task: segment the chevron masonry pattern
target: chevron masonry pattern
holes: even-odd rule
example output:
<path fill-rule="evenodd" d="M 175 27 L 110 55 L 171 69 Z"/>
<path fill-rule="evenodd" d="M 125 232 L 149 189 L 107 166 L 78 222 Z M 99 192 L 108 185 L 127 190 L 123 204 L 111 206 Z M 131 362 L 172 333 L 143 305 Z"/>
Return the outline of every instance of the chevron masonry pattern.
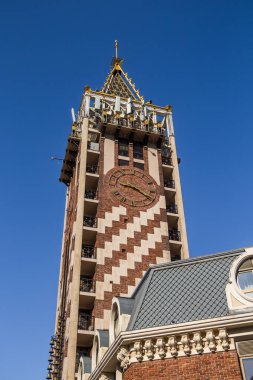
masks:
<path fill-rule="evenodd" d="M 154 232 L 146 234 L 146 239 L 142 239 L 139 245 L 134 246 L 134 252 L 127 252 L 127 259 L 120 259 L 118 267 L 112 267 L 112 273 L 104 275 L 104 281 L 96 281 L 97 299 L 104 299 L 104 291 L 112 291 L 112 282 L 115 284 L 120 284 L 120 277 L 128 275 L 128 269 L 135 269 L 135 262 L 141 262 L 144 255 L 149 255 L 149 249 L 155 249 L 157 242 L 162 242 L 162 236 L 168 236 L 167 223 L 160 221 L 160 227 L 154 227 Z M 140 217 L 133 217 L 133 223 L 128 223 L 125 229 L 119 229 L 119 235 L 112 235 L 111 241 L 105 241 L 104 248 L 97 248 L 97 263 L 101 265 L 105 265 L 105 257 L 112 258 L 113 254 L 113 251 L 119 251 L 122 244 L 127 244 L 128 238 L 134 238 L 135 232 L 141 232 L 142 226 L 147 226 L 149 221 L 154 219 L 155 214 L 160 214 L 160 209 L 165 203 L 164 197 L 161 197 L 158 203 L 154 207 L 140 213 Z M 126 208 L 121 206 L 112 208 L 112 213 L 106 212 L 104 219 L 98 219 L 98 231 L 104 233 L 106 227 L 112 227 L 112 221 L 119 221 L 121 215 L 126 215 Z M 160 263 L 169 260 L 169 251 L 163 251 L 163 257 L 158 257 L 158 262 Z M 129 285 L 127 295 L 130 295 L 134 287 Z M 136 279 L 137 281 L 141 279 Z"/>

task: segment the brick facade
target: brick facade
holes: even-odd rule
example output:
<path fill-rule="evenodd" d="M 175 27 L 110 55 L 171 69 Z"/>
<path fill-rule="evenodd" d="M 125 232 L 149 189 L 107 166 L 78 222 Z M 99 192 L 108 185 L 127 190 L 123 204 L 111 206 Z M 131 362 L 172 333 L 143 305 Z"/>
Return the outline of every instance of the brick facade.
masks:
<path fill-rule="evenodd" d="M 103 318 L 103 310 L 111 310 L 111 303 L 113 296 L 128 295 L 128 286 L 136 286 L 136 279 L 141 279 L 144 272 L 148 269 L 151 264 L 157 264 L 157 258 L 162 258 L 164 255 L 164 251 L 169 252 L 169 240 L 168 236 L 162 236 L 160 241 L 154 241 L 155 246 L 149 248 L 147 253 L 143 248 L 143 255 L 141 261 L 136 261 L 134 267 L 128 267 L 126 276 L 120 276 L 120 283 L 112 283 L 110 291 L 105 292 L 103 300 L 97 299 L 95 301 L 93 315 L 97 318 Z M 161 229 L 161 222 L 167 223 L 166 208 L 159 208 L 159 210 L 152 220 L 148 219 L 146 225 L 140 225 L 139 231 L 136 230 L 133 237 L 129 236 L 126 242 L 121 243 L 118 250 L 113 250 L 110 257 L 104 257 L 103 265 L 98 262 L 96 268 L 95 281 L 105 282 L 105 275 L 113 273 L 114 268 L 119 268 L 124 260 L 126 266 L 128 266 L 127 255 L 131 253 L 134 257 L 134 251 L 135 247 L 141 247 L 142 241 L 147 241 L 149 235 L 154 235 L 155 240 L 155 229 Z M 129 224 L 134 224 L 135 217 L 140 219 L 140 211 L 133 208 L 128 208 L 125 215 L 120 215 L 119 220 L 112 221 L 112 226 L 105 227 L 105 232 L 102 233 L 98 232 L 96 242 L 96 248 L 104 250 L 106 242 L 112 242 L 113 236 L 120 236 L 122 231 L 126 230 Z M 106 213 L 113 213 L 113 208 L 120 205 L 113 200 L 107 183 L 104 183 L 102 191 L 97 217 L 106 220 Z M 142 212 L 147 212 L 146 207 Z"/>
<path fill-rule="evenodd" d="M 181 357 L 173 359 L 157 360 L 140 363 L 132 363 L 123 375 L 123 380 L 243 380 L 241 373 L 238 356 L 236 351 L 230 351 L 228 352 L 222 352 L 209 354 L 197 355 L 186 357 Z"/>
<path fill-rule="evenodd" d="M 94 278 L 97 290 L 105 287 L 106 289 L 101 292 L 102 296 L 96 298 L 94 305 L 93 314 L 95 318 L 103 319 L 105 310 L 109 311 L 111 308 L 113 296 L 129 295 L 129 289 L 133 289 L 151 264 L 156 264 L 162 260 L 167 261 L 169 256 L 169 240 L 167 231 L 161 238 L 156 241 L 156 231 L 161 229 L 161 223 L 167 224 L 166 206 L 164 196 L 164 187 L 156 185 L 157 193 L 156 198 L 149 206 L 141 207 L 120 206 L 117 198 L 112 194 L 109 183 L 110 177 L 114 170 L 125 168 L 118 165 L 118 144 L 116 140 L 114 151 L 115 153 L 115 167 L 104 175 L 104 138 L 101 138 L 100 143 L 99 177 L 99 204 L 97 214 L 98 222 L 98 226 L 105 223 L 105 227 L 103 231 L 98 231 L 96 240 L 97 258 L 96 272 Z M 122 235 L 127 235 L 126 241 L 121 241 L 117 250 L 113 249 L 107 258 L 105 244 L 112 242 L 114 237 L 118 237 Z M 133 168 L 133 144 L 129 143 L 129 166 Z M 144 160 L 145 164 L 144 173 L 148 176 L 148 158 L 147 149 L 144 149 Z M 141 259 L 135 259 L 135 248 L 143 246 Z M 152 211 L 148 213 L 149 209 L 156 207 L 152 217 L 147 216 L 146 224 L 142 222 L 142 214 L 152 215 Z M 117 214 L 111 225 L 107 225 L 107 220 L 108 214 L 112 215 L 113 220 L 118 211 L 120 215 L 117 220 Z M 114 275 L 116 269 L 119 273 L 123 266 L 125 275 L 120 275 L 120 280 L 116 279 Z M 150 247 L 144 246 L 143 242 L 147 242 L 151 235 L 153 237 Z M 127 232 L 130 223 L 134 230 L 134 234 Z M 129 254 L 133 255 L 130 261 L 134 261 L 134 265 L 129 264 Z M 162 171 L 160 174 L 161 183 L 163 183 Z M 108 275 L 112 275 L 110 281 L 107 280 Z M 103 329 L 108 327 L 103 321 Z M 160 160 L 160 153 L 157 158 Z M 140 171 L 136 167 L 135 171 Z M 121 211 L 120 207 L 125 211 Z M 101 324 L 98 328 L 102 328 Z"/>

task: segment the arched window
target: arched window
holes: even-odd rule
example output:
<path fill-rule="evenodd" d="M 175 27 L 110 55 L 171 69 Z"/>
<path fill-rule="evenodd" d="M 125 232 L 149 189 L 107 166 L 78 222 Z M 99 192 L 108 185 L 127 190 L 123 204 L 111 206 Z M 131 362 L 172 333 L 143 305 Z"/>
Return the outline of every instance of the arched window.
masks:
<path fill-rule="evenodd" d="M 249 297 L 253 299 L 253 258 L 248 258 L 239 266 L 237 274 L 237 282 L 238 286 L 246 297 Z"/>

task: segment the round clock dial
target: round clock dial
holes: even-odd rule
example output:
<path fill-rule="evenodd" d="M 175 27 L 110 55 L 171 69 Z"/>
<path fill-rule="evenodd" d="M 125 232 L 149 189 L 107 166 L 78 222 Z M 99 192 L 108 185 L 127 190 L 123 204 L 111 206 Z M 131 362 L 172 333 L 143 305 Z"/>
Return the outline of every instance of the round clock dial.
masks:
<path fill-rule="evenodd" d="M 122 168 L 114 170 L 110 177 L 109 181 L 109 185 L 113 196 L 117 198 L 119 202 L 125 205 L 136 207 L 144 207 L 149 205 L 155 201 L 157 192 L 156 186 L 154 180 L 150 176 L 145 174 L 141 169 L 132 168 L 128 167 L 122 167 Z"/>

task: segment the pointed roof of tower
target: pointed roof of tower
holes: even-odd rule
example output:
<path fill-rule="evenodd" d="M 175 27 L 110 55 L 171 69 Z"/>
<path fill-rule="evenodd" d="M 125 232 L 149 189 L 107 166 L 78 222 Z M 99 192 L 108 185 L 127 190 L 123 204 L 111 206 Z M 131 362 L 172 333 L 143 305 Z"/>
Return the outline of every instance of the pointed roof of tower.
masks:
<path fill-rule="evenodd" d="M 107 77 L 103 87 L 102 92 L 125 98 L 129 98 L 130 97 L 137 100 L 143 100 L 143 97 L 140 95 L 139 90 L 136 89 L 135 85 L 122 68 L 123 63 L 123 59 L 118 57 L 118 42 L 116 39 L 115 43 L 116 51 L 116 56 L 112 59 L 111 69 Z"/>

